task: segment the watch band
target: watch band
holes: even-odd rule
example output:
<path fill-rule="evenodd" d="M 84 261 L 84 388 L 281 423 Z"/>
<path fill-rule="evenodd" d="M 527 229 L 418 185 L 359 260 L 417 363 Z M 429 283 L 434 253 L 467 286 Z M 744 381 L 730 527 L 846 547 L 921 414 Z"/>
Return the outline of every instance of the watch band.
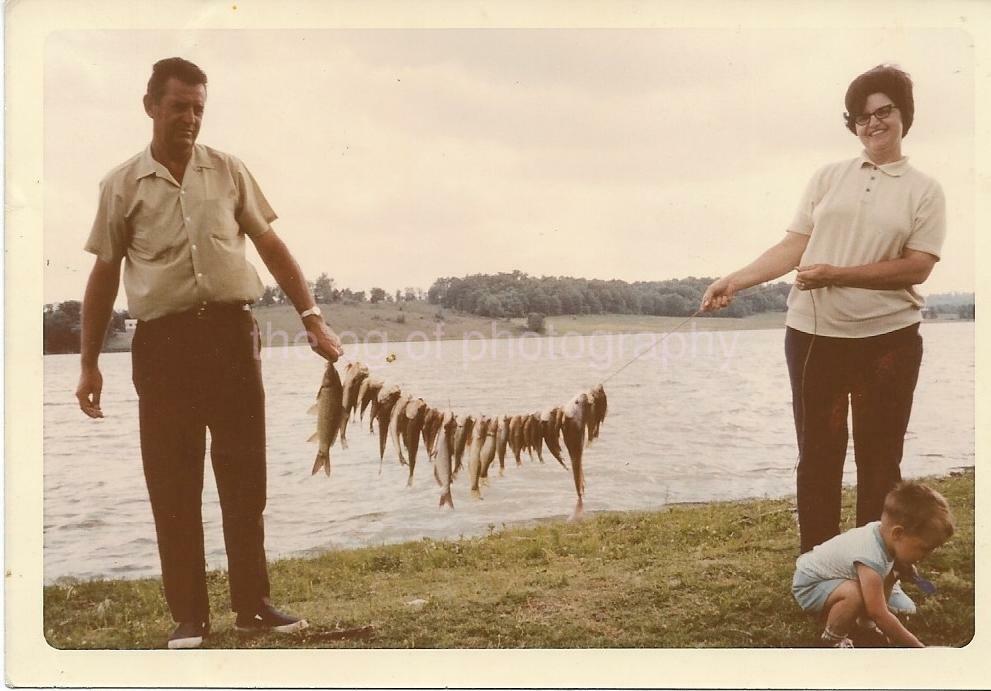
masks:
<path fill-rule="evenodd" d="M 314 305 L 314 306 L 300 313 L 300 317 L 301 319 L 305 318 L 309 316 L 322 316 L 322 311 L 318 305 Z"/>

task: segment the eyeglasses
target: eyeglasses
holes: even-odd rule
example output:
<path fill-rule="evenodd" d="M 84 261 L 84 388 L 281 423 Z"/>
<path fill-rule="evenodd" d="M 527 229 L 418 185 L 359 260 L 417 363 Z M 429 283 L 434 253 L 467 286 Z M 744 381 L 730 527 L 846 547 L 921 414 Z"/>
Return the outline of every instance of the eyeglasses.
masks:
<path fill-rule="evenodd" d="M 888 104 L 868 113 L 864 113 L 853 116 L 846 114 L 847 119 L 852 121 L 859 125 L 863 126 L 868 124 L 872 116 L 877 118 L 880 121 L 884 120 L 890 116 L 892 111 L 898 108 L 893 104 Z"/>

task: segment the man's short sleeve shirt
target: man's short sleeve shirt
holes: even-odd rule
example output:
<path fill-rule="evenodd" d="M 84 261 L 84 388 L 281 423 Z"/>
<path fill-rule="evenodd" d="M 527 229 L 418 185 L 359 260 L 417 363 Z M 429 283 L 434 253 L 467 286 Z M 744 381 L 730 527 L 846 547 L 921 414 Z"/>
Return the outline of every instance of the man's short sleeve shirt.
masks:
<path fill-rule="evenodd" d="M 251 174 L 238 158 L 202 145 L 195 145 L 181 184 L 151 154 L 150 147 L 111 171 L 101 182 L 99 206 L 85 249 L 110 264 L 124 260 L 123 280 L 130 316 L 144 321 L 193 308 L 205 302 L 255 301 L 264 290 L 255 268 L 245 258 L 245 238 L 258 236 L 269 230 L 269 224 L 277 218 Z"/>

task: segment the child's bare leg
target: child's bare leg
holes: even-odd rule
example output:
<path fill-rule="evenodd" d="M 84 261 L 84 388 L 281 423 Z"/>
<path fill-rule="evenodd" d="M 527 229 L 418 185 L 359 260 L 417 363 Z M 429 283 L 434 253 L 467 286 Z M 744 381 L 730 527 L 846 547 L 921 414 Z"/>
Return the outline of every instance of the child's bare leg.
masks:
<path fill-rule="evenodd" d="M 823 609 L 823 614 L 826 624 L 827 633 L 835 637 L 844 637 L 850 632 L 856 621 L 858 616 L 866 612 L 859 582 L 850 579 L 839 586 L 829 595 Z"/>

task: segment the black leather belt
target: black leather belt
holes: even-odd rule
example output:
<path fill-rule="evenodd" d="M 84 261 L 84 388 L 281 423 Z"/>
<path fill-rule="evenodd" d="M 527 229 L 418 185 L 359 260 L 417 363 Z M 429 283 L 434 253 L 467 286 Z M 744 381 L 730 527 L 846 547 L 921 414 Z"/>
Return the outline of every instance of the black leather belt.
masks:
<path fill-rule="evenodd" d="M 250 312 L 250 302 L 237 302 L 229 303 L 205 302 L 195 308 L 182 312 L 167 315 L 144 322 L 148 324 L 165 324 L 173 322 L 194 320 L 199 321 L 207 321 L 213 319 L 234 317 L 244 312 Z"/>

